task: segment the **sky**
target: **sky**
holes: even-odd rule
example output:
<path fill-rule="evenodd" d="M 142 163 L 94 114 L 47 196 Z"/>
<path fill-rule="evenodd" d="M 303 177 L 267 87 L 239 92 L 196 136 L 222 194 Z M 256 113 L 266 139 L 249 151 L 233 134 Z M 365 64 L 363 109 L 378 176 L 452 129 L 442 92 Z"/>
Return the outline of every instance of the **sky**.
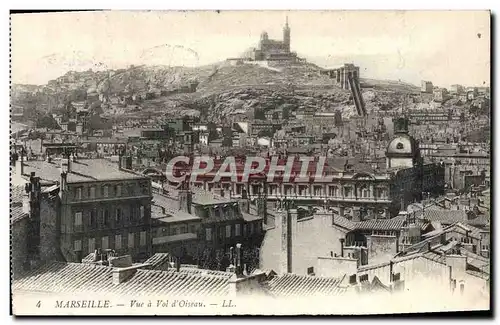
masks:
<path fill-rule="evenodd" d="M 220 62 L 230 57 L 238 56 L 250 47 L 255 47 L 263 30 L 267 31 L 270 38 L 281 39 L 283 26 L 287 15 L 291 30 L 291 48 L 300 56 L 323 67 L 329 67 L 347 63 L 359 64 L 361 77 L 380 79 L 400 80 L 420 85 L 421 80 L 429 80 L 439 87 L 449 87 L 452 83 L 468 86 L 490 85 L 490 16 L 488 11 L 225 11 L 219 13 L 211 11 L 149 11 L 109 11 L 100 12 L 20 14 L 13 15 L 11 19 L 11 75 L 13 83 L 34 84 L 44 84 L 71 70 L 75 71 L 124 68 L 132 64 L 183 66 L 197 66 Z"/>

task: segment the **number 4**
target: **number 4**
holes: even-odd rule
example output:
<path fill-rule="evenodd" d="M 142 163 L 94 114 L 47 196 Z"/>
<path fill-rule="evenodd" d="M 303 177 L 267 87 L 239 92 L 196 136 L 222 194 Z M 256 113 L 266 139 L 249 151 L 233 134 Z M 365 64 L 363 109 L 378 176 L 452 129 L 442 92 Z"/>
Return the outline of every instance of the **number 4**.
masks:
<path fill-rule="evenodd" d="M 41 301 L 38 301 L 36 305 L 37 308 L 40 308 L 41 306 Z"/>

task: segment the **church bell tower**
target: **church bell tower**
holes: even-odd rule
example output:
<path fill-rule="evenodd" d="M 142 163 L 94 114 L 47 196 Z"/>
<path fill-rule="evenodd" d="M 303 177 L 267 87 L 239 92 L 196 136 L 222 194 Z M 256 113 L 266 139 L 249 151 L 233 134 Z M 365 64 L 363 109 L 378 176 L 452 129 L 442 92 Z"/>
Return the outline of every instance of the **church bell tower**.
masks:
<path fill-rule="evenodd" d="M 283 29 L 283 44 L 285 48 L 285 51 L 290 52 L 291 47 L 290 46 L 290 40 L 291 42 L 290 35 L 290 30 L 288 22 L 288 15 L 286 18 L 286 23 Z"/>

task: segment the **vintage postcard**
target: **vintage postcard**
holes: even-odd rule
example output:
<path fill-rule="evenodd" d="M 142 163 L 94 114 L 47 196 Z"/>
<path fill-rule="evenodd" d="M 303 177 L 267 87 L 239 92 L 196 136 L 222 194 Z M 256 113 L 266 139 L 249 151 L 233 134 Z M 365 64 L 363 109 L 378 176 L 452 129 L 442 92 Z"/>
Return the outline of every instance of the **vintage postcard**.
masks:
<path fill-rule="evenodd" d="M 490 311 L 490 162 L 491 156 L 490 11 L 97 11 L 11 14 L 10 182 L 11 300 L 13 315 L 334 315 Z"/>

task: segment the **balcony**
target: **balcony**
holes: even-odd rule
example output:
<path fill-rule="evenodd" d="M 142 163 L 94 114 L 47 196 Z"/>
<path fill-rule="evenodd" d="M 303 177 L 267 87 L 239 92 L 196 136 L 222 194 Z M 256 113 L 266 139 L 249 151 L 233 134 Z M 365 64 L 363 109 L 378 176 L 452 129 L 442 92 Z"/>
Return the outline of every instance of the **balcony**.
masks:
<path fill-rule="evenodd" d="M 196 233 L 186 233 L 182 234 L 174 235 L 158 237 L 152 239 L 153 245 L 158 245 L 165 244 L 182 241 L 195 240 L 198 238 Z"/>
<path fill-rule="evenodd" d="M 361 247 L 365 248 L 367 247 L 366 242 L 360 241 L 352 241 L 345 244 L 344 249 L 351 248 L 356 248 Z"/>
<path fill-rule="evenodd" d="M 316 201 L 325 200 L 336 202 L 345 202 L 372 203 L 376 203 L 387 204 L 393 202 L 388 197 L 384 198 L 364 197 L 366 198 L 358 197 L 346 197 L 338 196 L 334 197 L 332 196 L 316 195 L 304 194 L 306 195 L 290 194 L 272 193 L 267 195 L 267 199 L 274 200 L 286 199 L 308 200 L 312 200 Z M 252 194 L 248 196 L 252 199 L 259 197 L 258 195 Z"/>

